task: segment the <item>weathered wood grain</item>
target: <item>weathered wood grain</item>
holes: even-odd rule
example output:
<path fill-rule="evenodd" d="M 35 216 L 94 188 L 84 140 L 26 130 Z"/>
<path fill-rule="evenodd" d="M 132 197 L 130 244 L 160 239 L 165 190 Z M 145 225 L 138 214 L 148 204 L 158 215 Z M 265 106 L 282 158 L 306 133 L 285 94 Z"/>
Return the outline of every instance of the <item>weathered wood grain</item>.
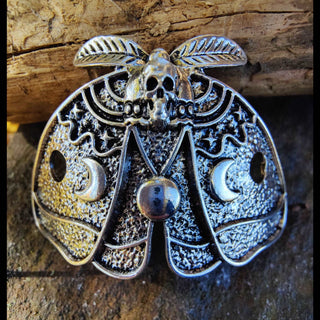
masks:
<path fill-rule="evenodd" d="M 63 100 L 75 90 L 90 80 L 88 73 L 85 69 L 75 68 L 72 64 L 73 58 L 77 50 L 77 45 L 59 47 L 57 54 L 52 52 L 57 49 L 45 49 L 26 54 L 10 59 L 8 66 L 7 99 L 7 120 L 20 123 L 27 123 L 47 120 L 53 112 Z"/>
<path fill-rule="evenodd" d="M 190 1 L 129 0 L 113 1 L 108 0 L 80 1 L 37 0 L 29 1 L 8 0 L 8 34 L 7 38 L 8 66 L 7 72 L 8 78 L 7 93 L 8 109 L 7 120 L 25 123 L 47 120 L 49 116 L 69 94 L 93 77 L 92 70 L 78 69 L 71 64 L 77 49 L 87 40 L 99 34 L 116 34 L 135 40 L 148 52 L 157 47 L 161 47 L 170 52 L 181 43 L 194 36 L 205 34 L 223 35 L 237 41 L 248 55 L 248 64 L 243 67 L 215 69 L 209 72 L 247 96 L 311 94 L 313 89 L 313 5 L 311 0 L 228 1 L 224 0 Z"/>

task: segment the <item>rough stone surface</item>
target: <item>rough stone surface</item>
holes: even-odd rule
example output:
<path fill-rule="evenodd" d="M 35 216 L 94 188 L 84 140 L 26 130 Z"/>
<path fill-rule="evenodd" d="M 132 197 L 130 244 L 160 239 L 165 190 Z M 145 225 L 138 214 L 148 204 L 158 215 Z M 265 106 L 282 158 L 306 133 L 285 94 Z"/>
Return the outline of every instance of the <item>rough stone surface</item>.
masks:
<path fill-rule="evenodd" d="M 70 266 L 49 242 L 40 233 L 34 223 L 31 210 L 31 173 L 38 140 L 44 124 L 22 125 L 8 146 L 7 164 L 8 168 L 7 185 L 7 247 L 7 318 L 11 320 L 20 319 L 149 319 L 157 320 L 170 319 L 313 319 L 313 127 L 313 114 L 312 97 L 306 96 L 281 98 L 248 98 L 268 126 L 277 147 L 286 178 L 289 201 L 289 208 L 287 225 L 281 238 L 272 246 L 258 256 L 246 266 L 238 268 L 224 264 L 206 276 L 193 279 L 185 279 L 175 276 L 169 269 L 165 260 L 162 236 L 156 227 L 151 260 L 145 272 L 138 278 L 131 280 L 118 280 L 105 276 L 94 268 L 91 264 L 80 267 Z"/>

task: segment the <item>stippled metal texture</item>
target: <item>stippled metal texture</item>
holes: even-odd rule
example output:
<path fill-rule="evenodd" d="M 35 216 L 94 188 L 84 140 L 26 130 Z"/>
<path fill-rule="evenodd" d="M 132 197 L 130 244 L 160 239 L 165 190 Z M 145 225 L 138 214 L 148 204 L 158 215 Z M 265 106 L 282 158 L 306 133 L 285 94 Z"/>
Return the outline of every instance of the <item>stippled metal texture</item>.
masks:
<path fill-rule="evenodd" d="M 250 261 L 279 237 L 285 225 L 287 212 L 287 200 L 284 177 L 276 150 L 269 132 L 260 117 L 242 96 L 224 83 L 205 74 L 204 68 L 244 65 L 247 56 L 235 42 L 224 37 L 205 35 L 188 40 L 170 54 L 161 49 L 156 49 L 149 55 L 133 41 L 114 36 L 101 36 L 91 39 L 81 47 L 74 60 L 76 66 L 114 65 L 117 69 L 82 86 L 61 104 L 49 120 L 41 138 L 33 172 L 32 199 L 34 218 L 39 229 L 56 247 L 68 262 L 75 265 L 91 262 L 100 270 L 108 275 L 123 279 L 133 278 L 143 271 L 150 257 L 153 223 L 162 223 L 166 244 L 166 255 L 170 268 L 180 276 L 191 277 L 203 275 L 213 270 L 223 261 L 236 266 L 242 266 Z"/>

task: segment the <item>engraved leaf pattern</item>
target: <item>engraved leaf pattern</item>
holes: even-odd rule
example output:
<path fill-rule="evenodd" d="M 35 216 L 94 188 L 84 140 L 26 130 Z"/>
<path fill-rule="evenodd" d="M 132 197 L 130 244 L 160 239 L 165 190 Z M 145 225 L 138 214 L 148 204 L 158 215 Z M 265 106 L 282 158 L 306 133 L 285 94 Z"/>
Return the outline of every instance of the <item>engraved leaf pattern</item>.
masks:
<path fill-rule="evenodd" d="M 74 61 L 74 65 L 83 67 L 88 66 L 97 66 L 120 65 L 131 65 L 136 66 L 144 64 L 148 60 L 148 55 L 138 44 L 131 40 L 129 40 L 115 36 L 97 36 L 88 41 L 80 48 L 75 57 Z"/>
<path fill-rule="evenodd" d="M 185 42 L 173 51 L 170 56 L 173 63 L 179 66 L 186 67 L 196 66 L 197 67 L 211 67 L 236 66 L 245 64 L 247 60 L 245 53 L 239 45 L 233 41 L 227 38 L 208 35 L 193 38 Z"/>

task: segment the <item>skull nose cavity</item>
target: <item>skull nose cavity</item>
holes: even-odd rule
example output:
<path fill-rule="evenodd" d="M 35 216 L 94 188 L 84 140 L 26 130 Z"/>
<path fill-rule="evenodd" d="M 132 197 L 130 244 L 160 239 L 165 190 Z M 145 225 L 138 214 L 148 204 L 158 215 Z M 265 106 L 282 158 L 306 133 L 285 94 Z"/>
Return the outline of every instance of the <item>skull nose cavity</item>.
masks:
<path fill-rule="evenodd" d="M 155 89 L 158 85 L 158 81 L 155 77 L 151 76 L 147 81 L 146 85 L 147 91 L 151 91 Z"/>
<path fill-rule="evenodd" d="M 157 91 L 157 98 L 163 98 L 164 96 L 164 90 L 161 88 L 160 87 Z"/>

